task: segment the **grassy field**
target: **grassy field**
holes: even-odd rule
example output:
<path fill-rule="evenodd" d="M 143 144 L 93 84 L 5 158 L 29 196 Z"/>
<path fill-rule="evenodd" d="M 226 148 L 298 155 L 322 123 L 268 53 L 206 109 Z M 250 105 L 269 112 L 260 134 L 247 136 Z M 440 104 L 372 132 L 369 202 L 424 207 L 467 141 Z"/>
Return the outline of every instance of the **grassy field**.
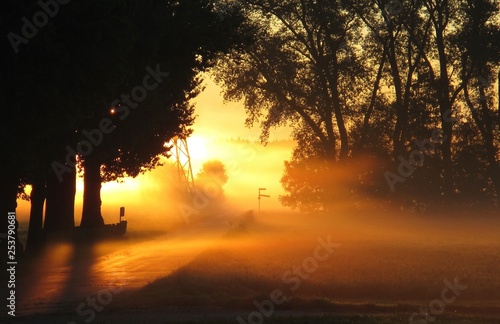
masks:
<path fill-rule="evenodd" d="M 136 324 L 178 323 L 179 324 L 197 323 L 206 324 L 222 324 L 239 323 L 235 318 L 245 316 L 245 313 L 232 313 L 223 315 L 219 314 L 208 313 L 201 315 L 192 315 L 197 312 L 185 313 L 168 313 L 160 311 L 146 311 L 142 312 L 138 311 L 124 311 L 117 313 L 113 313 L 107 312 L 99 315 L 92 323 L 101 324 L 119 323 Z M 376 324 L 409 323 L 408 318 L 409 314 L 405 313 L 353 314 L 337 314 L 317 312 L 307 313 L 304 312 L 292 314 L 279 312 L 275 316 L 265 319 L 264 323 L 289 324 L 303 324 L 307 323 L 312 324 L 365 324 L 372 323 Z M 444 324 L 499 324 L 500 317 L 487 316 L 453 315 L 444 315 L 429 323 Z M 61 323 L 67 324 L 75 320 L 74 316 L 62 314 L 50 314 L 52 315 L 32 316 L 19 318 L 14 321 L 7 320 L 3 323 L 52 323 L 56 324 Z M 416 321 L 415 323 L 424 323 Z M 252 323 L 260 323 L 256 321 Z"/>
<path fill-rule="evenodd" d="M 19 320 L 26 323 L 65 322 L 85 323 L 91 317 L 77 312 L 78 306 L 89 296 L 97 296 L 113 278 L 121 278 L 121 289 L 93 317 L 91 323 L 260 323 L 260 317 L 264 323 L 411 323 L 410 318 L 413 313 L 414 323 L 425 323 L 424 316 L 417 315 L 422 307 L 433 318 L 432 323 L 500 323 L 500 275 L 498 266 L 500 258 L 499 222 L 494 218 L 485 218 L 479 223 L 469 218 L 432 218 L 425 216 L 398 218 L 391 214 L 358 213 L 345 218 L 328 215 L 264 214 L 258 217 L 246 216 L 231 222 L 227 230 L 220 231 L 216 222 L 210 225 L 194 224 L 177 232 L 138 240 L 131 239 L 120 242 L 108 249 L 100 248 L 97 253 L 83 254 L 84 260 L 78 260 L 76 271 L 86 264 L 89 272 L 72 283 L 71 293 L 58 300 L 32 299 L 29 304 L 30 312 L 21 313 Z M 61 273 L 72 272 L 62 260 L 57 266 Z"/>

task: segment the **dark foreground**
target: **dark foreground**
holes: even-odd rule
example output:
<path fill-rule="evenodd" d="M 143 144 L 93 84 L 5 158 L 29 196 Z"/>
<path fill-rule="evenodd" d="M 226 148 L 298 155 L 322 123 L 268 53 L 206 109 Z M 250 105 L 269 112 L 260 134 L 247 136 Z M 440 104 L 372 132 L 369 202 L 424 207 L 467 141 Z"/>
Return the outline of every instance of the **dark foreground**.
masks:
<path fill-rule="evenodd" d="M 487 225 L 475 226 L 476 222 L 449 220 L 385 218 L 371 214 L 369 219 L 352 217 L 347 221 L 316 215 L 306 223 L 300 215 L 273 215 L 264 219 L 247 218 L 237 222 L 224 220 L 195 224 L 167 233 L 144 234 L 131 230 L 123 240 L 101 243 L 90 246 L 69 244 L 53 245 L 40 259 L 27 261 L 17 279 L 19 296 L 15 321 L 4 312 L 0 314 L 1 323 L 282 323 L 500 323 L 500 275 L 498 266 L 500 258 L 499 222 L 495 218 L 481 222 Z M 427 317 L 418 314 L 422 308 Z"/>
<path fill-rule="evenodd" d="M 238 321 L 237 317 L 246 318 L 248 311 L 230 312 L 202 311 L 198 310 L 187 313 L 178 313 L 170 311 L 149 310 L 141 311 L 131 311 L 109 312 L 100 314 L 92 323 L 117 323 L 138 324 L 149 323 L 153 324 L 160 323 L 201 323 L 210 324 L 241 323 L 260 323 L 257 318 L 252 322 L 246 320 L 242 322 Z M 295 323 L 299 324 L 308 323 L 326 323 L 351 323 L 356 324 L 375 323 L 379 324 L 392 323 L 409 323 L 408 318 L 412 313 L 377 313 L 365 312 L 361 310 L 357 313 L 331 313 L 319 311 L 312 312 L 279 312 L 266 319 L 262 323 Z M 455 314 L 453 315 L 443 315 L 433 321 L 427 323 L 444 324 L 500 324 L 500 316 L 463 315 Z M 70 314 L 54 314 L 50 315 L 31 316 L 18 318 L 14 321 L 8 320 L 2 323 L 57 323 L 73 324 L 74 315 Z M 415 321 L 414 323 L 421 324 L 425 321 Z M 74 323 L 81 323 L 76 320 Z"/>

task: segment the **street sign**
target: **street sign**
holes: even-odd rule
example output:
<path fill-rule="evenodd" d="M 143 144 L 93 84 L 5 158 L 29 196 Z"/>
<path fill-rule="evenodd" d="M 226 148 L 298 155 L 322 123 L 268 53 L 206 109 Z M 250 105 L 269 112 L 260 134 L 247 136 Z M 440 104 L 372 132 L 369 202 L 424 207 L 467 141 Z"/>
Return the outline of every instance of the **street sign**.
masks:
<path fill-rule="evenodd" d="M 259 214 L 261 210 L 261 202 L 260 204 L 261 197 L 265 197 L 269 198 L 270 196 L 271 195 L 267 195 L 261 194 L 261 191 L 265 191 L 267 189 L 265 188 L 259 188 L 258 194 L 259 208 Z"/>

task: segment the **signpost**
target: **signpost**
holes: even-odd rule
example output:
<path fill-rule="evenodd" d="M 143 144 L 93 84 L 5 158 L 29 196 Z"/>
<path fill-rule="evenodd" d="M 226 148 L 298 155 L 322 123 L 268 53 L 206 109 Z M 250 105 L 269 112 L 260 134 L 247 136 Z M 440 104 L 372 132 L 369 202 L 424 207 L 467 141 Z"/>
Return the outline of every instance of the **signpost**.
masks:
<path fill-rule="evenodd" d="M 120 207 L 120 217 L 119 221 L 121 222 L 122 217 L 126 216 L 125 215 L 125 207 Z"/>
<path fill-rule="evenodd" d="M 259 188 L 258 194 L 259 208 L 259 214 L 261 211 L 261 197 L 268 197 L 269 199 L 270 195 L 267 195 L 261 194 L 261 191 L 265 191 L 267 189 L 265 188 Z"/>

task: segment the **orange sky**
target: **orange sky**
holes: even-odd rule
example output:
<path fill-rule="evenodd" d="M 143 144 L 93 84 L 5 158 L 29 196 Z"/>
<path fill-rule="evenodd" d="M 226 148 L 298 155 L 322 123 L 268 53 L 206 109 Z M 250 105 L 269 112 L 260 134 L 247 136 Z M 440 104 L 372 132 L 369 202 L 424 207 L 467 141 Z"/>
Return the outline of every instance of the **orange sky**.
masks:
<path fill-rule="evenodd" d="M 224 103 L 221 93 L 221 89 L 210 80 L 206 80 L 206 89 L 194 101 L 196 104 L 196 112 L 197 118 L 194 127 L 195 135 L 212 138 L 235 138 L 239 137 L 255 141 L 259 141 L 260 130 L 257 124 L 251 129 L 244 126 L 246 115 L 242 103 L 233 103 L 235 102 Z M 285 140 L 290 139 L 291 129 L 287 127 L 271 130 L 270 140 Z"/>
<path fill-rule="evenodd" d="M 279 182 L 283 172 L 283 162 L 290 158 L 293 144 L 289 139 L 291 132 L 290 128 L 282 128 L 271 131 L 270 144 L 265 147 L 258 143 L 260 132 L 258 125 L 250 129 L 244 126 L 246 115 L 241 103 L 224 103 L 219 88 L 210 80 L 206 80 L 206 90 L 194 100 L 195 106 L 196 121 L 193 127 L 194 133 L 188 141 L 192 161 L 193 173 L 197 173 L 204 162 L 214 159 L 220 160 L 226 165 L 229 179 L 224 189 L 228 202 L 244 210 L 258 208 L 257 192 L 259 187 L 266 187 L 272 198 L 262 198 L 262 209 L 282 209 L 277 197 L 284 193 Z M 169 185 L 166 181 L 165 174 L 171 166 L 172 161 L 166 161 L 164 166 L 133 179 L 125 179 L 123 183 L 105 183 L 102 189 L 103 213 L 106 223 L 117 222 L 118 208 L 126 205 L 129 222 L 139 210 L 152 207 L 156 210 L 162 210 L 166 204 L 165 187 Z M 80 223 L 81 213 L 83 182 L 79 179 L 77 185 L 75 216 L 76 225 Z M 18 216 L 21 220 L 29 218 L 29 202 L 18 201 Z M 246 140 L 251 142 L 236 141 L 237 139 Z"/>

